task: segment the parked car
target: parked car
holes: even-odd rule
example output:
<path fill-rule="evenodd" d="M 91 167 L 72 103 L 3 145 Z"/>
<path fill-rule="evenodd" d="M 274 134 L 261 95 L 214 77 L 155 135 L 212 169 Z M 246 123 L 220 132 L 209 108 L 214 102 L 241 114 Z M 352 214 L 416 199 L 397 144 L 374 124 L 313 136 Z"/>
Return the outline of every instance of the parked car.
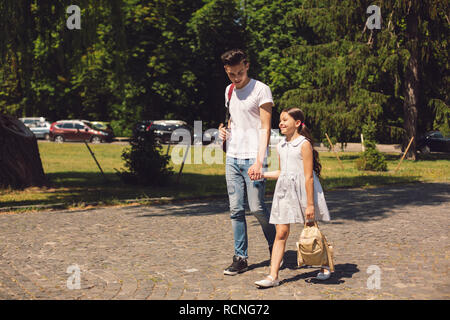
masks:
<path fill-rule="evenodd" d="M 284 136 L 280 134 L 279 129 L 271 129 L 270 142 L 268 143 L 272 146 L 275 146 L 282 140 Z"/>
<path fill-rule="evenodd" d="M 441 132 L 437 131 L 433 131 L 427 133 L 417 141 L 417 148 L 421 153 L 438 152 L 445 152 L 450 153 L 450 137 L 444 137 Z"/>
<path fill-rule="evenodd" d="M 279 133 L 279 129 L 271 129 L 271 132 L 269 145 L 271 146 L 275 146 L 284 136 Z M 210 137 L 209 138 L 211 142 L 206 142 L 209 143 L 220 143 L 219 132 L 218 128 L 213 131 L 204 133 L 204 140 L 207 140 L 208 135 Z"/>
<path fill-rule="evenodd" d="M 152 131 L 155 137 L 155 141 L 160 144 L 168 144 L 187 143 L 183 139 L 188 132 L 191 138 L 189 143 L 195 143 L 201 141 L 201 137 L 194 133 L 194 129 L 184 121 L 178 120 L 146 120 L 140 122 L 135 125 L 133 132 L 134 136 L 136 136 L 143 132 L 148 131 Z M 183 131 L 183 129 L 188 131 Z"/>
<path fill-rule="evenodd" d="M 46 122 L 47 120 L 46 118 L 42 117 L 27 117 L 23 118 L 19 118 L 19 120 L 23 122 L 27 127 L 31 128 L 36 126 L 37 124 Z"/>
<path fill-rule="evenodd" d="M 47 122 L 39 122 L 29 128 L 33 132 L 37 139 L 41 139 L 48 140 L 50 139 L 50 129 L 51 125 L 50 122 L 45 121 Z"/>
<path fill-rule="evenodd" d="M 109 132 L 101 130 L 93 126 L 89 121 L 85 120 L 60 120 L 52 124 L 50 128 L 50 139 L 55 142 L 74 141 L 88 141 L 94 143 L 111 142 L 114 136 Z"/>
<path fill-rule="evenodd" d="M 139 134 L 149 130 L 150 127 L 154 120 L 144 120 L 142 121 L 141 121 L 136 124 L 135 125 L 133 129 L 133 137 L 135 137 Z"/>
<path fill-rule="evenodd" d="M 213 128 L 209 130 L 206 130 L 203 134 L 203 139 L 202 144 L 206 145 L 209 144 L 214 143 L 218 143 L 219 141 L 219 131 L 217 128 Z"/>
<path fill-rule="evenodd" d="M 91 123 L 95 128 L 95 129 L 99 129 L 103 131 L 108 132 L 112 135 L 112 138 L 114 138 L 114 133 L 112 127 L 111 127 L 109 122 L 99 121 L 90 121 Z"/>

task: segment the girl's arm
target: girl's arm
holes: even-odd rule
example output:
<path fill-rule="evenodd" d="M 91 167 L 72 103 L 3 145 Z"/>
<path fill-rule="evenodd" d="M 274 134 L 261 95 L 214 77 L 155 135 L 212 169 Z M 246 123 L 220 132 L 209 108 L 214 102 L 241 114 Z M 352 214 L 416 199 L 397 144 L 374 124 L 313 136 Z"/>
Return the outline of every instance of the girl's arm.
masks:
<path fill-rule="evenodd" d="M 307 198 L 307 206 L 305 214 L 307 220 L 314 220 L 314 196 L 313 161 L 313 152 L 312 147 L 309 141 L 303 143 L 301 150 L 303 161 L 305 181 L 306 194 Z"/>
<path fill-rule="evenodd" d="M 278 153 L 279 167 L 279 169 L 275 171 L 265 172 L 262 173 L 262 178 L 271 179 L 275 179 L 275 180 L 279 178 L 280 172 L 280 157 Z"/>

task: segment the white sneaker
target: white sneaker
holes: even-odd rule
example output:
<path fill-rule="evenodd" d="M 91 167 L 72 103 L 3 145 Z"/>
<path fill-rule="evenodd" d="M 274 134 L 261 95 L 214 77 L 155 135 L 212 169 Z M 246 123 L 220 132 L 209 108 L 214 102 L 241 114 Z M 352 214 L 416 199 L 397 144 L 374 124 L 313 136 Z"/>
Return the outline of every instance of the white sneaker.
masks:
<path fill-rule="evenodd" d="M 259 281 L 256 281 L 255 283 L 257 286 L 266 288 L 278 286 L 280 282 L 279 280 L 275 280 L 271 277 L 273 276 L 268 275 L 267 278 Z"/>
<path fill-rule="evenodd" d="M 319 272 L 317 276 L 316 277 L 317 280 L 323 280 L 321 281 L 329 279 L 331 277 L 331 273 L 329 269 L 330 268 L 325 267 L 321 267 L 324 268 L 324 272 Z"/>

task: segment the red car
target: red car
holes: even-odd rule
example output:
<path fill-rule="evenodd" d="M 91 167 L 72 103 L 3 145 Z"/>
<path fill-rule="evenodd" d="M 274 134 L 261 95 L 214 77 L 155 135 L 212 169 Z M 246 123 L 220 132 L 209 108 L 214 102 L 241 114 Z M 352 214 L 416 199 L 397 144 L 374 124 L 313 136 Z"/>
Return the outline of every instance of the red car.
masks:
<path fill-rule="evenodd" d="M 93 143 L 110 142 L 112 141 L 113 137 L 112 133 L 107 131 L 101 130 L 93 126 L 89 121 L 83 120 L 61 120 L 56 122 L 52 123 L 50 130 L 50 140 L 57 142 L 72 141 L 88 141 Z"/>

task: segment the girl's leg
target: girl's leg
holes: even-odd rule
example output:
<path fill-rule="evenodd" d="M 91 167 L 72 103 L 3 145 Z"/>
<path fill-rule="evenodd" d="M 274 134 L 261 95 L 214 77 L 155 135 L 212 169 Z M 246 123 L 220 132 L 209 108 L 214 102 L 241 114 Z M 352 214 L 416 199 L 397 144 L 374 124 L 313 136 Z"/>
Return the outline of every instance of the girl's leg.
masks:
<path fill-rule="evenodd" d="M 277 224 L 276 227 L 276 234 L 275 241 L 273 247 L 271 261 L 271 266 L 270 275 L 274 280 L 278 279 L 278 275 L 280 266 L 285 250 L 286 242 L 289 235 L 290 228 L 290 224 Z"/>
<path fill-rule="evenodd" d="M 322 265 L 320 272 L 325 273 L 323 272 L 329 271 L 329 267 L 326 265 Z"/>

